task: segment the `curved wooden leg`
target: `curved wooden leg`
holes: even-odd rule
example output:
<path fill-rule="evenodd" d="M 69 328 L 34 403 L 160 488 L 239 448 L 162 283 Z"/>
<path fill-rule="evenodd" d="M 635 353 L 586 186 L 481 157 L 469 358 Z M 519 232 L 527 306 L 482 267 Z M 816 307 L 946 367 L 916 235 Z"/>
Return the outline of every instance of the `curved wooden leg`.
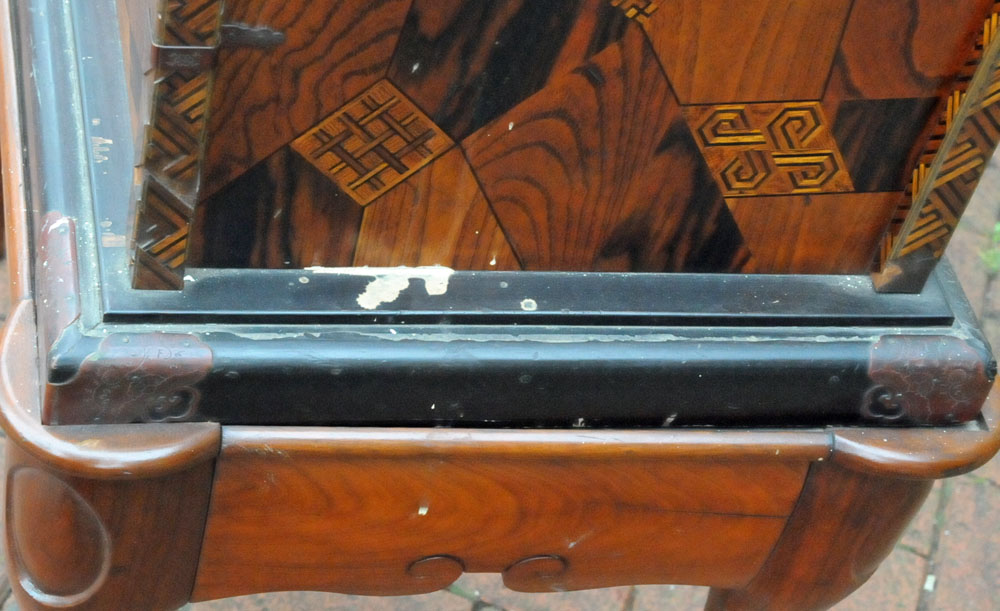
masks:
<path fill-rule="evenodd" d="M 212 460 L 177 473 L 149 479 L 98 480 L 64 474 L 33 458 L 9 440 L 7 445 L 6 492 L 6 549 L 12 590 L 22 610 L 73 609 L 175 609 L 187 602 L 192 590 L 211 485 L 213 465 Z"/>
<path fill-rule="evenodd" d="M 899 479 L 855 472 L 831 463 L 814 463 L 796 507 L 771 555 L 756 577 L 744 588 L 737 590 L 712 589 L 706 608 L 710 611 L 734 610 L 799 611 L 829 608 L 847 596 L 867 581 L 889 553 L 930 492 L 933 482 L 929 480 Z"/>

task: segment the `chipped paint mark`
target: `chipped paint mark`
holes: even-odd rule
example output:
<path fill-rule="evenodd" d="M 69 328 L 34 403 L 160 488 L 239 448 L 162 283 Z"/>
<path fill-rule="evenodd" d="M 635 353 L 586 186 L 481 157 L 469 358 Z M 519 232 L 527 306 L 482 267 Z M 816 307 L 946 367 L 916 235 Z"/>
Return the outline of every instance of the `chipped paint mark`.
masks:
<path fill-rule="evenodd" d="M 418 511 L 418 515 L 422 517 L 428 515 L 429 511 L 429 506 L 425 504 L 424 504 L 419 507 Z"/>
<path fill-rule="evenodd" d="M 580 543 L 592 535 L 594 531 L 589 531 L 579 537 L 575 540 L 568 543 L 568 549 L 572 549 Z"/>
<path fill-rule="evenodd" d="M 538 307 L 537 302 L 533 299 L 527 298 L 520 303 L 522 310 L 530 312 L 537 311 Z"/>
<path fill-rule="evenodd" d="M 110 160 L 106 153 L 110 153 L 110 145 L 114 144 L 113 140 L 101 137 L 95 136 L 91 139 L 95 163 L 102 163 Z"/>
<path fill-rule="evenodd" d="M 101 243 L 104 248 L 121 248 L 127 246 L 127 239 L 125 235 L 110 233 L 103 233 L 101 236 Z"/>
<path fill-rule="evenodd" d="M 440 266 L 420 267 L 372 268 L 365 267 L 355 268 L 339 268 L 311 267 L 306 270 L 318 274 L 326 274 L 373 277 L 363 293 L 357 299 L 357 303 L 364 309 L 373 310 L 384 304 L 395 302 L 410 285 L 412 280 L 422 280 L 428 296 L 441 296 L 447 293 L 451 277 L 455 273 L 453 269 Z"/>

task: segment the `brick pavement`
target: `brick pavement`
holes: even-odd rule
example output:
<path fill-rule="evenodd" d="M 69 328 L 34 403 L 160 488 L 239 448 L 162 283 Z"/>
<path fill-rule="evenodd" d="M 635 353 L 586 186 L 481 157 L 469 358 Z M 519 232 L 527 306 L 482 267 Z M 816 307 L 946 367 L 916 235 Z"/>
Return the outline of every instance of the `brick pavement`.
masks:
<path fill-rule="evenodd" d="M 1000 459 L 996 459 L 974 473 L 938 483 L 921 512 L 916 517 L 898 546 L 871 580 L 847 600 L 835 607 L 836 611 L 908 610 L 927 611 L 994 611 L 1000 609 L 1000 526 L 996 519 L 1000 514 Z M 465 575 L 448 590 L 423 596 L 388 598 L 368 598 L 315 593 L 278 593 L 188 605 L 186 611 L 316 610 L 399 611 L 486 611 L 497 609 L 512 611 L 572 610 L 619 611 L 671 610 L 684 611 L 702 609 L 708 591 L 704 588 L 677 586 L 645 586 L 574 593 L 530 595 L 505 590 L 497 575 Z M 1000 347 L 1000 276 L 989 273 L 979 254 L 990 248 L 990 235 L 1000 218 L 1000 157 L 995 158 L 948 254 L 994 346 Z M 9 598 L 0 611 L 15 611 L 18 605 Z M 0 601 L 10 591 L 0 577 Z M 5 266 L 0 275 L 0 291 L 6 291 Z M 0 294 L 0 303 L 7 304 L 6 294 Z"/>

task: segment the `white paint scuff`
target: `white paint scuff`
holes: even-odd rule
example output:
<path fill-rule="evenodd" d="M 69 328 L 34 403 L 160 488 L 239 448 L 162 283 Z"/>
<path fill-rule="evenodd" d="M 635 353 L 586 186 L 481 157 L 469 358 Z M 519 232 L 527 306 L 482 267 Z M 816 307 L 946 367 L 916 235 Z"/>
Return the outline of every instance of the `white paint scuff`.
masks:
<path fill-rule="evenodd" d="M 373 279 L 366 287 L 365 291 L 357 298 L 358 305 L 367 310 L 373 310 L 384 304 L 395 302 L 410 285 L 412 280 L 422 280 L 428 296 L 439 296 L 447 293 L 451 277 L 455 273 L 453 269 L 441 266 L 374 268 L 363 267 L 355 268 L 341 268 L 311 267 L 306 270 L 316 274 L 331 274 L 372 277 Z"/>

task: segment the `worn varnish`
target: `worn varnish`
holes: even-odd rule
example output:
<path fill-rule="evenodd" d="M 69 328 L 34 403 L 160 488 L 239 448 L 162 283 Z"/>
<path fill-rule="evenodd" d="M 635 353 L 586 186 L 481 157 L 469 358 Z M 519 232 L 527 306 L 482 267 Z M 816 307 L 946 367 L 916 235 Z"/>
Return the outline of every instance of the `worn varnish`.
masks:
<path fill-rule="evenodd" d="M 722 0 L 587 0 L 470 2 L 458 0 L 231 1 L 224 5 L 221 42 L 207 71 L 214 83 L 206 109 L 205 144 L 196 199 L 169 199 L 157 185 L 146 191 L 155 211 L 195 209 L 190 241 L 178 223 L 155 222 L 152 234 L 140 220 L 137 262 L 161 273 L 136 276 L 137 287 L 179 287 L 184 266 L 257 267 L 444 265 L 457 268 L 583 271 L 739 271 L 786 273 L 865 273 L 881 255 L 886 265 L 909 252 L 934 262 L 975 182 L 967 175 L 955 193 L 921 193 L 919 180 L 931 167 L 988 43 L 994 0 L 748 0 L 737 7 Z M 985 155 L 998 139 L 990 131 L 973 145 Z M 169 0 L 175 8 L 214 0 Z M 237 25 L 258 38 L 227 34 Z M 925 254 L 922 226 L 934 234 Z M 915 266 L 896 263 L 898 277 Z"/>

